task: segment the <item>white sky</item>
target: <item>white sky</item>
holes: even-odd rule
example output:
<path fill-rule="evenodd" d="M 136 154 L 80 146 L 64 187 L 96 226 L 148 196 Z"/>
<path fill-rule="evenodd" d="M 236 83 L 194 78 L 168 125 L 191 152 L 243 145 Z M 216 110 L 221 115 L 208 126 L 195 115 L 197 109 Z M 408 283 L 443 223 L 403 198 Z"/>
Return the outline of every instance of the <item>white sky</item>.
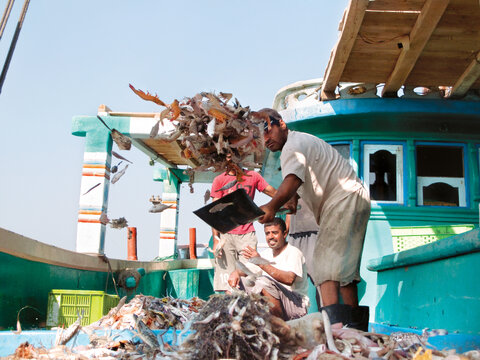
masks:
<path fill-rule="evenodd" d="M 128 84 L 158 94 L 165 102 L 192 96 L 201 91 L 231 92 L 244 105 L 256 109 L 271 106 L 275 93 L 282 87 L 294 82 L 323 76 L 331 51 L 338 37 L 338 24 L 347 5 L 347 0 L 183 1 L 100 1 L 32 0 L 15 51 L 0 97 L 0 227 L 69 250 L 75 250 L 77 217 L 84 146 L 84 139 L 70 134 L 72 117 L 78 115 L 96 115 L 99 104 L 105 104 L 115 111 L 141 112 L 160 111 L 160 107 L 140 99 L 129 89 Z M 134 162 L 120 181 L 110 187 L 109 218 L 126 217 L 130 226 L 137 226 L 139 260 L 151 260 L 159 253 L 159 214 L 148 214 L 150 196 L 162 194 L 162 185 L 152 181 L 153 168 L 148 165 L 149 158 L 136 149 L 121 154 Z M 208 186 L 197 184 L 193 196 L 186 185 L 182 185 L 179 228 L 179 244 L 188 244 L 188 227 L 197 227 L 197 242 L 206 243 L 210 236 L 210 228 L 191 212 L 203 205 L 203 195 Z M 107 227 L 105 253 L 113 258 L 126 258 L 127 229 L 117 230 Z M 17 0 L 0 43 L 0 62 L 3 66 L 23 2 Z M 261 194 L 254 199 L 259 206 L 269 198 Z M 256 225 L 260 241 L 264 241 L 262 227 Z M 7 1 L 0 1 L 0 10 L 4 9 Z"/>

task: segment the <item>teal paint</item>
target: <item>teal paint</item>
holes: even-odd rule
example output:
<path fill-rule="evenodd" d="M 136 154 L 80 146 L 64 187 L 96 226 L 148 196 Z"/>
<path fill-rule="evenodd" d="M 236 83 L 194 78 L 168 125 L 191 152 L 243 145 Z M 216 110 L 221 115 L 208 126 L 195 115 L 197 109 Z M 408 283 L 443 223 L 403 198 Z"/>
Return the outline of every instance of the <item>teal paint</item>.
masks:
<path fill-rule="evenodd" d="M 214 270 L 215 269 L 212 268 L 208 269 L 199 269 L 199 286 L 198 295 L 201 299 L 206 300 L 214 293 L 213 283 L 214 277 Z"/>
<path fill-rule="evenodd" d="M 72 122 L 72 134 L 76 136 L 86 137 L 85 152 L 105 152 L 110 153 L 112 149 L 112 139 L 110 135 L 110 131 L 100 122 L 96 116 L 74 116 Z M 100 116 L 111 129 L 115 129 L 125 135 L 129 136 L 130 122 L 130 117 L 122 117 Z"/>
<path fill-rule="evenodd" d="M 407 164 L 412 164 L 412 166 L 406 167 L 405 172 L 407 177 L 406 179 L 408 183 L 408 188 L 413 190 L 406 193 L 407 201 L 407 206 L 411 207 L 415 207 L 417 203 L 416 182 L 416 166 L 414 166 L 416 157 L 415 156 L 415 148 L 414 141 L 410 138 L 407 142 L 407 146 L 404 153 L 406 157 Z"/>
<path fill-rule="evenodd" d="M 467 145 L 467 162 L 468 166 L 471 170 L 472 174 L 479 174 L 479 163 L 480 159 L 478 147 L 475 143 L 469 142 Z M 479 176 L 471 176 L 470 179 L 469 188 L 471 194 L 471 198 L 475 204 L 480 202 L 480 181 Z"/>
<path fill-rule="evenodd" d="M 368 269 L 372 271 L 379 271 L 392 269 L 398 267 L 402 267 L 435 261 L 450 257 L 464 255 L 477 252 L 480 252 L 480 227 L 476 229 L 460 234 L 435 241 L 435 242 L 394 254 L 387 255 L 380 258 L 372 259 L 368 265 Z"/>
<path fill-rule="evenodd" d="M 198 297 L 199 293 L 199 269 L 179 269 L 177 270 L 172 270 L 168 271 L 166 279 L 166 288 L 167 296 L 171 296 L 175 298 L 185 299 L 189 299 L 194 297 Z"/>
<path fill-rule="evenodd" d="M 480 252 L 441 260 L 433 262 L 397 268 L 379 273 L 377 283 L 379 290 L 375 318 L 377 322 L 383 322 L 404 327 L 412 326 L 420 328 L 441 328 L 446 329 L 450 332 L 457 331 L 463 333 L 480 333 L 480 309 L 478 305 L 480 300 L 480 287 L 476 286 L 479 277 L 475 274 L 480 273 Z"/>
<path fill-rule="evenodd" d="M 282 117 L 288 122 L 292 122 L 329 117 L 334 117 L 338 119 L 351 116 L 370 117 L 380 114 L 384 118 L 386 114 L 393 115 L 393 119 L 397 119 L 408 118 L 410 114 L 425 119 L 433 114 L 443 114 L 444 118 L 467 117 L 477 118 L 480 111 L 480 102 L 475 102 L 447 99 L 417 99 L 395 98 L 390 99 L 386 98 L 365 98 L 361 99 L 340 99 L 321 102 L 315 105 L 289 110 L 282 111 Z M 437 128 L 437 133 L 441 130 Z"/>
<path fill-rule="evenodd" d="M 402 327 L 433 328 L 442 328 L 451 332 L 456 331 L 467 334 L 480 334 L 480 305 L 480 287 L 476 286 L 480 269 L 480 229 L 476 229 L 466 233 L 439 240 L 433 243 L 370 261 L 368 268 L 373 271 L 378 271 L 377 286 L 377 302 L 375 318 L 376 322 L 391 324 Z"/>
<path fill-rule="evenodd" d="M 17 313 L 23 306 L 30 306 L 36 309 L 28 308 L 22 311 L 20 318 L 22 325 L 25 329 L 37 327 L 46 320 L 48 293 L 53 289 L 92 290 L 104 291 L 107 283 L 107 272 L 88 271 L 64 267 L 22 259 L 5 253 L 0 253 L 0 263 L 2 263 L 2 271 L 0 275 L 0 308 L 9 310 L 0 312 L 0 329 L 12 329 L 16 327 Z M 111 277 L 108 283 L 107 293 L 115 294 Z"/>
<path fill-rule="evenodd" d="M 140 294 L 157 297 L 161 298 L 165 296 L 166 292 L 165 277 L 166 271 L 162 270 L 148 272 L 143 276 L 142 276 L 140 280 L 139 285 L 133 294 L 129 295 L 135 295 Z"/>

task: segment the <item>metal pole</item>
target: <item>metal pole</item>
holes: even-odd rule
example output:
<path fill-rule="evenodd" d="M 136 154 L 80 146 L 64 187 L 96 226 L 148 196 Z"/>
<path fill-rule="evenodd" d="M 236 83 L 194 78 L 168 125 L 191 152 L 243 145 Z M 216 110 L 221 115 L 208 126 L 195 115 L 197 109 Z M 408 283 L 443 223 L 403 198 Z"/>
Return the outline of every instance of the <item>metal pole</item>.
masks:
<path fill-rule="evenodd" d="M 0 76 L 0 93 L 1 93 L 6 76 L 13 53 L 23 24 L 30 0 L 25 0 L 20 18 L 18 22 L 10 47 L 2 72 Z"/>
<path fill-rule="evenodd" d="M 196 228 L 189 228 L 189 251 L 190 259 L 197 259 L 196 250 Z"/>

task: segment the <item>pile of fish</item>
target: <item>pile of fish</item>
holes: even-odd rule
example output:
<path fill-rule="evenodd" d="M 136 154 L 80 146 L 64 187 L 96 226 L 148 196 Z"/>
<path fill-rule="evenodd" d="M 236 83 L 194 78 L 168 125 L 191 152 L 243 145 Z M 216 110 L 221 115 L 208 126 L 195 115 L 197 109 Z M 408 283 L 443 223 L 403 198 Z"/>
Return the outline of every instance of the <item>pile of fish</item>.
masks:
<path fill-rule="evenodd" d="M 181 346 L 179 353 L 183 359 L 217 359 L 221 358 L 238 359 L 274 359 L 278 357 L 280 341 L 279 337 L 275 334 L 270 321 L 269 304 L 266 299 L 258 295 L 247 295 L 243 293 L 232 295 L 213 295 L 195 318 L 191 325 L 192 333 Z"/>
<path fill-rule="evenodd" d="M 263 129 L 264 120 L 269 121 L 264 114 L 252 111 L 247 107 L 242 107 L 236 97 L 231 104 L 232 94 L 222 93 L 216 94 L 208 92 L 201 92 L 190 98 L 186 97 L 181 102 L 175 99 L 172 103 L 168 104 L 159 99 L 157 95 L 153 95 L 134 88 L 131 84 L 131 89 L 144 100 L 151 101 L 165 108 L 160 114 L 158 121 L 151 130 L 150 137 L 168 142 L 179 141 L 183 149 L 181 156 L 187 159 L 192 159 L 196 166 L 186 171 L 192 177 L 194 172 L 211 170 L 216 172 L 223 171 L 228 166 L 232 166 L 239 170 L 243 167 L 258 167 L 263 159 L 264 150 Z M 159 133 L 160 126 L 165 121 L 171 121 L 175 126 L 175 131 L 167 133 Z M 232 155 L 231 162 L 226 159 L 227 153 Z"/>
<path fill-rule="evenodd" d="M 314 313 L 286 322 L 270 314 L 268 301 L 260 296 L 236 292 L 231 295 L 212 295 L 207 303 L 199 299 L 183 300 L 169 298 L 158 298 L 138 295 L 127 304 L 121 303 L 102 319 L 88 326 L 82 327 L 79 320 L 67 329 L 58 331 L 55 345 L 52 349 L 36 348 L 27 342 L 20 345 L 8 359 L 90 359 L 169 359 L 174 360 L 197 359 L 284 359 L 331 360 L 335 359 L 436 360 L 480 360 L 480 350 L 458 354 L 453 350 L 428 350 L 428 332 L 421 336 L 411 333 L 395 333 L 388 335 L 369 333 L 347 328 L 333 328 L 321 313 Z M 86 333 L 89 339 L 89 345 L 72 346 L 80 331 Z M 164 340 L 167 330 L 154 330 L 171 328 L 172 340 Z M 133 336 L 121 338 L 119 331 L 131 332 Z M 109 329 L 126 329 L 117 331 L 116 335 L 109 334 Z M 98 329 L 107 330 L 99 335 Z"/>
<path fill-rule="evenodd" d="M 185 324 L 203 307 L 205 301 L 198 298 L 193 298 L 189 300 L 179 299 L 171 297 L 159 298 L 151 296 L 137 295 L 125 304 L 126 297 L 121 299 L 117 307 L 112 309 L 109 313 L 96 322 L 93 323 L 88 326 L 91 330 L 106 328 L 115 330 L 120 329 L 130 329 L 135 328 L 135 322 L 134 315 L 141 317 L 143 322 L 151 329 L 167 329 L 171 327 L 177 329 L 183 329 Z"/>

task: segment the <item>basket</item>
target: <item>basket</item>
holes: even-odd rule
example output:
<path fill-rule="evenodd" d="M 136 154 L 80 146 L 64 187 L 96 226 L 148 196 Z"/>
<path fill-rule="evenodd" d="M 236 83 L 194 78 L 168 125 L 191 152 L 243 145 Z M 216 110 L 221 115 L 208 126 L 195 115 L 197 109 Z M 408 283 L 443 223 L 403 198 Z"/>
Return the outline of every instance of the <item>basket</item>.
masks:
<path fill-rule="evenodd" d="M 166 287 L 167 295 L 177 298 L 182 299 L 189 299 L 198 296 L 199 288 L 199 269 L 179 269 L 168 271 L 166 280 Z"/>
<path fill-rule="evenodd" d="M 102 291 L 74 290 L 58 290 L 54 289 L 49 293 L 47 309 L 47 317 L 46 324 L 47 328 L 58 326 L 63 326 L 67 327 L 73 324 L 78 318 L 79 313 L 82 317 L 81 325 L 86 326 L 98 320 L 109 312 L 109 310 L 117 305 L 120 298 L 116 295 L 109 295 Z"/>
<path fill-rule="evenodd" d="M 391 227 L 391 229 L 394 253 L 406 250 L 430 243 L 438 240 L 444 238 L 469 231 L 473 229 L 475 225 L 469 224 L 464 225 L 450 225 L 428 226 Z"/>

